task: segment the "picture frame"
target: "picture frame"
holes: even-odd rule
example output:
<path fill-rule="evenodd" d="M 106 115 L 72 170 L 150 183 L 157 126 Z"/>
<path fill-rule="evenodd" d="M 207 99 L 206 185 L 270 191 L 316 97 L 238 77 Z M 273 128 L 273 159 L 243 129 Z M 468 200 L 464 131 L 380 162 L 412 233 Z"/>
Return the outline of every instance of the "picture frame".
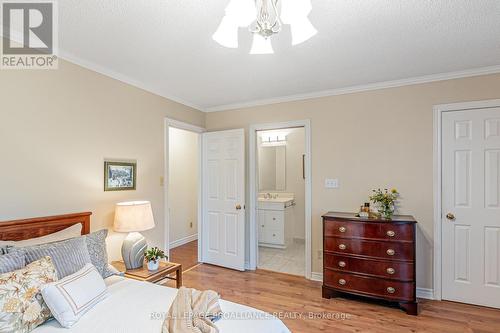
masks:
<path fill-rule="evenodd" d="M 136 189 L 137 162 L 127 162 L 105 161 L 104 164 L 104 191 L 119 191 L 136 190 Z"/>

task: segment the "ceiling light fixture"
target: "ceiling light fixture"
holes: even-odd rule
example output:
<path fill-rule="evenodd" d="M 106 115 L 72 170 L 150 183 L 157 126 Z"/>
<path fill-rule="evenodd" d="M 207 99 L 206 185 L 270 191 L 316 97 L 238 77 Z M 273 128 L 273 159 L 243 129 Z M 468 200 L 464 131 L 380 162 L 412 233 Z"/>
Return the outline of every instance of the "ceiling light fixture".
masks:
<path fill-rule="evenodd" d="M 292 45 L 297 45 L 304 42 L 317 34 L 317 31 L 309 20 L 308 16 L 312 9 L 311 0 L 231 0 L 225 10 L 225 14 L 218 28 L 212 37 L 217 42 L 221 45 L 230 48 L 238 48 L 238 28 L 247 27 L 254 36 L 250 54 L 270 54 L 274 53 L 271 42 L 271 37 L 278 34 L 282 29 L 283 24 L 291 25 Z"/>

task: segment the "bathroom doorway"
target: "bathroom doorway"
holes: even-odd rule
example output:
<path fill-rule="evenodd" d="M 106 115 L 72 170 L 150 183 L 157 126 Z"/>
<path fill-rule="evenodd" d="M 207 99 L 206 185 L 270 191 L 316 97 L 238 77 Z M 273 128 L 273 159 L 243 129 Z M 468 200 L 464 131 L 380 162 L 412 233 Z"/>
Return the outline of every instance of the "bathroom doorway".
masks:
<path fill-rule="evenodd" d="M 296 275 L 310 277 L 310 204 L 308 190 L 311 181 L 307 176 L 309 172 L 308 168 L 310 164 L 308 130 L 305 124 L 293 124 L 289 126 L 267 124 L 250 132 L 251 144 L 255 146 L 250 148 L 251 182 L 254 186 L 251 195 L 253 206 L 251 210 L 251 225 L 253 217 L 256 226 L 255 263 L 256 268 Z M 251 260 L 252 258 L 252 242 L 251 244 Z"/>
<path fill-rule="evenodd" d="M 165 202 L 165 248 L 170 256 L 170 250 L 182 246 L 189 249 L 189 258 L 168 257 L 173 261 L 181 262 L 187 258 L 189 265 L 183 264 L 184 268 L 198 262 L 199 252 L 198 248 L 199 226 L 201 203 L 201 135 L 205 130 L 197 126 L 166 118 L 165 123 L 165 171 L 160 183 L 164 188 Z"/>

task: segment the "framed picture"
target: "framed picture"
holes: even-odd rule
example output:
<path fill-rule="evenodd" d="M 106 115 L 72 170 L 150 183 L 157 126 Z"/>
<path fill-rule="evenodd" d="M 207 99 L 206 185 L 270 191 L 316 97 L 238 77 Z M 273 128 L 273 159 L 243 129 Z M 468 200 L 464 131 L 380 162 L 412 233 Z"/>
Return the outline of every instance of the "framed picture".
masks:
<path fill-rule="evenodd" d="M 136 163 L 130 162 L 118 162 L 104 161 L 104 191 L 113 191 L 132 190 L 136 190 Z"/>

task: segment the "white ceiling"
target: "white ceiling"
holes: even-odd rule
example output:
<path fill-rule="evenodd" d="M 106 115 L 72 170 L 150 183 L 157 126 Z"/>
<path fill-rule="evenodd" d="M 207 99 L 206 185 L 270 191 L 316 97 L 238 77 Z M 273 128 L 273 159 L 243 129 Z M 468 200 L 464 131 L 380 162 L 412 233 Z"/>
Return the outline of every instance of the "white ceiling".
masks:
<path fill-rule="evenodd" d="M 472 69 L 496 66 L 482 71 L 500 71 L 500 0 L 312 0 L 313 10 L 309 17 L 320 33 L 301 45 L 291 47 L 288 27 L 273 41 L 275 55 L 248 55 L 252 36 L 244 29 L 239 30 L 240 49 L 227 49 L 217 44 L 211 37 L 218 25 L 229 0 L 59 0 L 59 44 L 61 57 L 201 110 L 221 109 L 230 105 L 245 105 L 288 96 L 312 96 L 315 92 L 328 91 L 350 87 L 452 72 L 476 73 Z"/>

